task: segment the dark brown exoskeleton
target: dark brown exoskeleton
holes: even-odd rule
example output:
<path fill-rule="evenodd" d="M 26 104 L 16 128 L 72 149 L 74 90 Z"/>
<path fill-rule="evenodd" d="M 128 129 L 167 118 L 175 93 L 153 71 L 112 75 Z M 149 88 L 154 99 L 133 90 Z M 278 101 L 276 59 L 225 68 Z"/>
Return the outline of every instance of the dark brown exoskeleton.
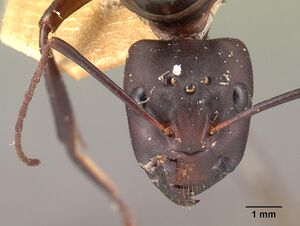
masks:
<path fill-rule="evenodd" d="M 300 89 L 288 92 L 252 106 L 253 84 L 251 62 L 246 46 L 237 39 L 226 38 L 207 40 L 207 33 L 215 13 L 223 0 L 121 0 L 124 6 L 146 20 L 153 31 L 161 40 L 142 40 L 131 46 L 125 69 L 124 90 L 119 87 L 71 46 L 58 38 L 49 39 L 48 34 L 55 31 L 68 16 L 90 1 L 88 0 L 55 0 L 40 19 L 40 45 L 42 56 L 19 113 L 15 135 L 15 144 L 18 156 L 28 165 L 33 166 L 39 164 L 39 160 L 26 157 L 21 147 L 21 133 L 27 108 L 40 77 L 44 73 L 56 123 L 58 136 L 65 145 L 71 157 L 80 168 L 108 193 L 118 205 L 125 225 L 133 225 L 129 212 L 112 183 L 78 148 L 78 134 L 70 102 L 61 77 L 51 53 L 53 48 L 72 60 L 93 76 L 126 104 L 132 144 L 138 162 L 148 175 L 153 183 L 172 201 L 183 206 L 189 206 L 199 202 L 192 197 L 207 189 L 233 170 L 241 161 L 246 145 L 251 116 L 267 109 L 300 97 Z"/>

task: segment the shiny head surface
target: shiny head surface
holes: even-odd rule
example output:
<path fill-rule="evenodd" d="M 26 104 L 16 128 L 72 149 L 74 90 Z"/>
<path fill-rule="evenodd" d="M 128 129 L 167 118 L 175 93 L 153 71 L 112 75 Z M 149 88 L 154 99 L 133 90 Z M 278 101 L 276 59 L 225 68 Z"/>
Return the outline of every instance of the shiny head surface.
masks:
<path fill-rule="evenodd" d="M 124 88 L 145 110 L 161 121 L 169 125 L 174 132 L 174 137 L 166 136 L 159 130 L 127 107 L 127 112 L 132 145 L 138 162 L 148 175 L 153 183 L 171 200 L 180 205 L 189 206 L 199 202 L 191 197 L 198 194 L 214 184 L 235 168 L 241 160 L 245 149 L 250 122 L 250 118 L 242 120 L 214 134 L 209 133 L 212 126 L 227 119 L 231 118 L 243 110 L 252 106 L 253 84 L 251 61 L 245 45 L 241 41 L 234 39 L 225 38 L 216 40 L 198 41 L 189 40 L 175 41 L 156 41 L 144 40 L 136 43 L 130 49 L 125 69 Z"/>

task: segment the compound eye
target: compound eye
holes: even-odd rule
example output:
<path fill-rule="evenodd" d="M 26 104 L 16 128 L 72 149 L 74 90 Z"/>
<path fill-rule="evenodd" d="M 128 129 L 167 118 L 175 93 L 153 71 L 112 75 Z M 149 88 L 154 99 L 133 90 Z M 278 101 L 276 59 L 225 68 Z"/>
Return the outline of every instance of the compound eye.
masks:
<path fill-rule="evenodd" d="M 132 97 L 136 102 L 144 107 L 147 101 L 147 97 L 143 88 L 141 87 L 137 87 L 133 89 L 131 95 Z"/>
<path fill-rule="evenodd" d="M 188 8 L 196 2 L 198 1 L 196 0 L 134 0 L 135 4 L 141 8 L 143 10 L 149 13 L 157 15 L 169 15 L 177 13 L 182 11 Z"/>
<path fill-rule="evenodd" d="M 248 88 L 243 84 L 239 83 L 234 87 L 233 96 L 233 100 L 235 108 L 238 112 L 244 111 L 247 106 L 249 102 L 249 95 Z"/>

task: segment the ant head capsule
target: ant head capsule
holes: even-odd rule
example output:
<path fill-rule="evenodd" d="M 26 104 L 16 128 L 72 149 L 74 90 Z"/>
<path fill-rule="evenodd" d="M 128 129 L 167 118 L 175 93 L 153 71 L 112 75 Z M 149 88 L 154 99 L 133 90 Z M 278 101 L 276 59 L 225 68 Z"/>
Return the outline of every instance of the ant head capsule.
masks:
<path fill-rule="evenodd" d="M 150 100 L 143 108 L 160 121 L 171 127 L 175 136 L 166 136 L 158 129 L 150 124 L 146 120 L 135 113 L 128 107 L 127 112 L 132 143 L 136 158 L 140 165 L 148 175 L 153 183 L 171 200 L 179 205 L 188 206 L 198 203 L 193 197 L 205 190 L 223 178 L 236 167 L 242 158 L 246 144 L 250 119 L 245 119 L 218 132 L 212 133 L 214 125 L 236 116 L 242 110 L 251 107 L 251 99 L 253 91 L 251 62 L 247 51 L 243 51 L 244 44 L 234 39 L 220 39 L 204 41 L 141 41 L 133 45 L 130 49 L 125 71 L 124 88 L 127 93 L 133 93 L 139 86 Z M 174 71 L 171 77 L 176 78 L 176 85 L 170 85 L 162 81 L 169 76 L 170 71 Z M 219 51 L 225 53 L 220 55 Z"/>

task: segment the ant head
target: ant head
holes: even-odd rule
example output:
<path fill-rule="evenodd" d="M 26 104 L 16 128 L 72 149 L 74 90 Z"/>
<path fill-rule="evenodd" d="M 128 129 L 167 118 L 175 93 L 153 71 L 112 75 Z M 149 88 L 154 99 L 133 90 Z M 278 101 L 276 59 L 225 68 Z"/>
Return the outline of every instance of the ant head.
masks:
<path fill-rule="evenodd" d="M 131 47 L 126 65 L 124 84 L 125 91 L 129 94 L 148 112 L 160 121 L 166 123 L 173 131 L 173 137 L 166 136 L 162 132 L 129 108 L 127 110 L 131 138 L 136 157 L 140 165 L 146 172 L 154 184 L 171 200 L 180 205 L 188 206 L 197 203 L 192 197 L 213 185 L 236 167 L 242 158 L 246 144 L 248 134 L 250 119 L 244 119 L 227 127 L 214 135 L 210 135 L 210 128 L 219 123 L 233 117 L 243 110 L 252 106 L 251 100 L 253 91 L 251 62 L 246 47 L 240 41 L 232 39 L 221 39 L 202 42 L 198 41 L 140 41 Z"/>

